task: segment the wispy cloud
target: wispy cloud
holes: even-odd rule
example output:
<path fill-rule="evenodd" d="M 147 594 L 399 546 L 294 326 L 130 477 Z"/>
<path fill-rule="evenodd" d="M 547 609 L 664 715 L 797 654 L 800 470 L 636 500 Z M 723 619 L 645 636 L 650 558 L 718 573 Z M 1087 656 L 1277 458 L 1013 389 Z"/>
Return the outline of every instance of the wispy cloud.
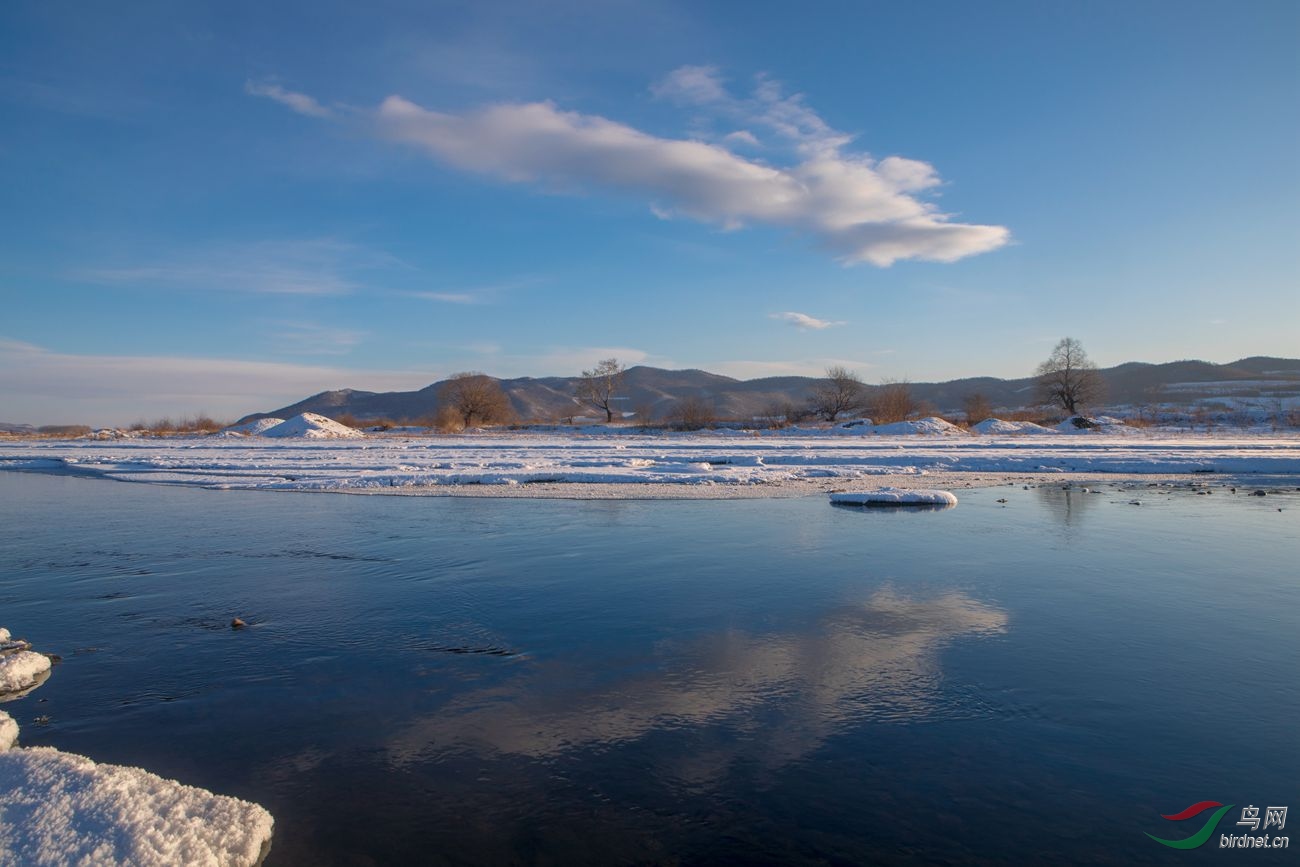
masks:
<path fill-rule="evenodd" d="M 273 342 L 273 348 L 277 353 L 295 355 L 347 355 L 368 336 L 368 332 L 319 324 L 311 322 L 275 322 L 268 325 L 268 336 Z"/>
<path fill-rule="evenodd" d="M 408 297 L 445 303 L 469 305 L 483 303 L 483 299 L 475 294 L 467 293 L 455 293 L 424 291 L 412 291 L 404 294 Z"/>
<path fill-rule="evenodd" d="M 168 258 L 121 265 L 84 268 L 73 272 L 72 277 L 92 282 L 174 290 L 310 295 L 341 295 L 353 292 L 362 286 L 357 276 L 362 271 L 399 267 L 401 263 L 384 253 L 333 239 L 312 239 L 220 245 L 186 252 Z"/>
<path fill-rule="evenodd" d="M 1004 226 L 960 223 L 919 196 L 941 184 L 935 169 L 927 163 L 896 156 L 879 159 L 846 150 L 853 138 L 830 127 L 797 95 L 785 95 L 776 82 L 760 78 L 751 98 L 733 99 L 711 67 L 682 67 L 656 86 L 659 96 L 742 119 L 748 126 L 764 128 L 793 150 L 793 160 L 781 167 L 734 154 L 726 145 L 759 143 L 751 129 L 732 131 L 730 143 L 659 137 L 604 117 L 563 110 L 551 102 L 493 105 L 461 114 L 433 111 L 399 96 L 390 96 L 368 117 L 377 135 L 418 148 L 442 163 L 512 182 L 535 184 L 553 192 L 603 191 L 642 199 L 661 218 L 681 217 L 734 229 L 753 223 L 778 226 L 809 236 L 847 263 L 865 262 L 884 267 L 905 258 L 949 262 L 1004 246 L 1011 236 Z"/>
<path fill-rule="evenodd" d="M 839 326 L 847 324 L 846 322 L 825 320 L 813 317 L 804 313 L 790 311 L 769 314 L 769 318 L 785 322 L 801 330 L 820 330 L 835 326 Z"/>
<path fill-rule="evenodd" d="M 251 95 L 267 98 L 286 106 L 297 113 L 308 116 L 320 118 L 335 117 L 335 110 L 325 106 L 309 95 L 288 90 L 277 84 L 270 82 L 257 82 L 249 79 L 245 84 L 245 92 Z"/>
<path fill-rule="evenodd" d="M 270 410 L 327 389 L 356 387 L 379 391 L 416 389 L 437 380 L 437 373 L 417 371 L 354 370 L 339 367 L 178 356 L 79 355 L 54 352 L 32 344 L 0 339 L 0 392 L 6 396 L 5 414 L 36 423 L 128 424 L 138 418 L 202 411 L 220 417 L 233 418 L 257 411 Z"/>

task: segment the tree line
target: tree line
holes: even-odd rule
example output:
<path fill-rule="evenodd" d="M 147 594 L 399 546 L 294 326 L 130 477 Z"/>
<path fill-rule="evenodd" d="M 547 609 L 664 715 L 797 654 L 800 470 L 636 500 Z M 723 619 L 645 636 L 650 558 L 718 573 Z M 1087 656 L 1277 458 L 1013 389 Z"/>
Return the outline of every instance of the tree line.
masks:
<path fill-rule="evenodd" d="M 933 407 L 915 397 L 907 380 L 886 380 L 876 386 L 868 386 L 857 373 L 840 364 L 826 368 L 824 377 L 812 387 L 806 401 L 769 407 L 767 414 L 774 422 L 791 423 L 816 419 L 831 423 L 839 419 L 867 416 L 876 424 L 887 424 L 936 413 Z M 439 407 L 434 420 L 436 426 L 446 429 L 513 423 L 517 420 L 510 399 L 496 379 L 476 370 L 453 374 L 438 390 Z M 1069 337 L 1062 339 L 1036 371 L 1040 400 L 1073 416 L 1102 397 L 1102 379 L 1078 340 Z M 575 413 L 583 406 L 602 413 L 608 424 L 623 415 L 618 409 L 623 396 L 627 366 L 615 358 L 607 358 L 577 376 L 573 394 Z M 714 408 L 706 398 L 694 396 L 679 401 L 667 422 L 684 430 L 705 427 L 717 420 Z M 963 398 L 963 413 L 970 425 L 992 417 L 994 408 L 983 394 L 974 391 Z M 644 424 L 651 412 L 643 406 L 631 414 Z"/>

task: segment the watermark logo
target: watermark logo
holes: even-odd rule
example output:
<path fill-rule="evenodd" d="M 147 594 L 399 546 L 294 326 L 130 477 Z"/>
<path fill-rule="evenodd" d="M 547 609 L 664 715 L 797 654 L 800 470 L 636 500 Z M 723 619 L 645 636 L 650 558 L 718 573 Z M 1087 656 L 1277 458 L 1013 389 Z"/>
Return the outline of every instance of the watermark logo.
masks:
<path fill-rule="evenodd" d="M 1241 819 L 1235 824 L 1247 827 L 1257 834 L 1219 834 L 1219 848 L 1289 848 L 1289 838 L 1266 833 L 1258 835 L 1259 831 L 1274 828 L 1280 831 L 1285 828 L 1288 806 L 1267 806 L 1261 819 L 1259 806 L 1250 805 L 1241 809 Z M 1177 813 L 1162 816 L 1165 820 L 1179 822 L 1194 818 L 1210 810 L 1214 810 L 1198 831 L 1190 836 L 1180 839 L 1166 839 L 1147 833 L 1148 837 L 1166 847 L 1187 850 L 1201 847 L 1214 836 L 1219 822 L 1235 805 L 1225 805 L 1215 801 L 1200 801 Z"/>

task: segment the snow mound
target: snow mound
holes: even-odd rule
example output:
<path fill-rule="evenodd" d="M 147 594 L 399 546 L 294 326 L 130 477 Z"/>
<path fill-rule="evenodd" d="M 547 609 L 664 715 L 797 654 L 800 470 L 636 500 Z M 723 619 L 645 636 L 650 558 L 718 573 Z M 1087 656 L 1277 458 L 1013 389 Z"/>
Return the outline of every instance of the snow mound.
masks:
<path fill-rule="evenodd" d="M 165 779 L 138 768 L 97 764 L 87 758 L 46 747 L 33 747 L 0 752 L 0 790 L 6 793 L 0 804 L 0 864 L 68 864 L 197 865 L 251 867 L 259 862 L 272 837 L 273 817 L 261 806 Z"/>
<path fill-rule="evenodd" d="M 858 492 L 841 492 L 829 494 L 831 502 L 836 503 L 859 505 L 904 506 L 909 505 L 940 505 L 955 506 L 959 500 L 951 492 L 939 490 L 907 489 L 888 487 L 878 489 Z"/>
<path fill-rule="evenodd" d="M 0 700 L 13 693 L 24 693 L 41 682 L 51 666 L 51 661 L 45 655 L 28 650 L 21 650 L 0 656 Z"/>
<path fill-rule="evenodd" d="M 11 748 L 17 739 L 19 731 L 17 724 L 6 712 L 0 710 L 0 753 L 5 752 Z"/>
<path fill-rule="evenodd" d="M 889 424 L 876 425 L 872 430 L 876 433 L 882 435 L 908 435 L 912 434 L 929 435 L 964 435 L 966 431 L 938 417 L 928 417 L 918 420 L 897 422 Z"/>
<path fill-rule="evenodd" d="M 990 418 L 973 425 L 970 430 L 981 435 L 1011 435 L 1034 434 L 1047 434 L 1056 432 L 1052 429 L 1027 421 L 1008 421 Z"/>
<path fill-rule="evenodd" d="M 228 433 L 252 435 L 261 435 L 267 430 L 283 424 L 285 420 L 277 418 L 262 418 L 241 424 L 228 426 L 220 433 Z"/>
<path fill-rule="evenodd" d="M 347 439 L 363 438 L 365 434 L 328 418 L 314 413 L 303 413 L 279 424 L 261 431 L 262 436 L 274 438 Z"/>
<path fill-rule="evenodd" d="M 1056 426 L 1055 430 L 1063 433 L 1082 434 L 1090 433 L 1117 434 L 1135 432 L 1135 429 L 1126 424 L 1122 420 L 1107 416 L 1089 417 L 1077 415 L 1066 419 Z"/>

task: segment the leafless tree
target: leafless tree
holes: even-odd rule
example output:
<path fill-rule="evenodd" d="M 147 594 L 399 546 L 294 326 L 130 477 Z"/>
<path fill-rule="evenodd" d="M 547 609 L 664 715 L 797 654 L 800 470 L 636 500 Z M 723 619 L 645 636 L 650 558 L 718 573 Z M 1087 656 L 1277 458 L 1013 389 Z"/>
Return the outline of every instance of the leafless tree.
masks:
<path fill-rule="evenodd" d="M 713 425 L 716 420 L 716 411 L 711 401 L 699 396 L 691 396 L 678 401 L 672 410 L 671 419 L 675 428 L 679 430 L 688 431 L 699 430 Z"/>
<path fill-rule="evenodd" d="M 918 414 L 920 406 L 912 394 L 910 382 L 903 380 L 890 380 L 886 379 L 870 394 L 867 410 L 874 424 L 888 424 L 906 420 Z"/>
<path fill-rule="evenodd" d="M 439 388 L 439 399 L 443 405 L 456 413 L 465 427 L 477 424 L 503 423 L 511 420 L 513 414 L 510 402 L 497 380 L 478 372 L 461 372 L 454 375 Z"/>
<path fill-rule="evenodd" d="M 612 403 L 617 392 L 621 389 L 626 367 L 614 357 L 600 361 L 592 370 L 583 370 L 576 388 L 576 396 L 581 400 L 605 412 L 607 422 L 613 422 Z"/>
<path fill-rule="evenodd" d="M 1067 336 L 1057 344 L 1048 359 L 1038 366 L 1037 373 L 1041 395 L 1045 403 L 1059 406 L 1072 416 L 1078 412 L 1079 408 L 1091 404 L 1101 397 L 1104 384 L 1095 364 L 1090 361 L 1080 342 Z"/>
<path fill-rule="evenodd" d="M 974 392 L 965 396 L 963 400 L 963 410 L 967 425 L 973 425 L 993 417 L 993 409 L 991 403 L 985 395 L 979 392 Z"/>
<path fill-rule="evenodd" d="M 864 405 L 864 386 L 860 376 L 839 364 L 825 369 L 825 379 L 813 388 L 808 407 L 818 416 L 827 421 L 833 421 L 842 414 L 860 412 Z"/>

